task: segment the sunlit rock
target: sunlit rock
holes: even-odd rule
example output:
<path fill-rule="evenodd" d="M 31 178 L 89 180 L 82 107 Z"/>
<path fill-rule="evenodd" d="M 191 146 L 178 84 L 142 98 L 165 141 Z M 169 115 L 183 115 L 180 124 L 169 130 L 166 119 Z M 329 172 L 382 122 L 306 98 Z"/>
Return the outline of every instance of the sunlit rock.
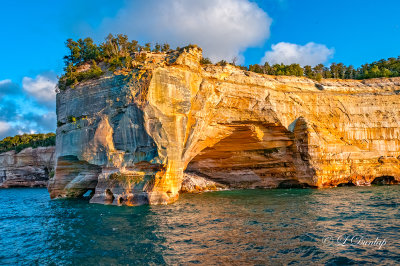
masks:
<path fill-rule="evenodd" d="M 179 191 L 208 190 L 208 181 L 228 188 L 325 187 L 343 184 L 368 185 L 378 176 L 393 176 L 391 183 L 400 180 L 399 156 L 400 110 L 400 97 L 396 94 L 400 89 L 400 78 L 363 80 L 337 80 L 331 79 L 316 81 L 301 77 L 267 76 L 241 70 L 234 66 L 200 65 L 201 49 L 193 48 L 186 51 L 156 54 L 148 53 L 146 63 L 129 72 L 110 73 L 97 80 L 84 82 L 75 87 L 59 92 L 57 96 L 57 110 L 58 122 L 56 152 L 57 161 L 56 174 L 49 187 L 52 198 L 65 197 L 76 197 L 92 189 L 96 190 L 90 202 L 119 205 L 162 204 L 171 203 L 178 199 Z M 185 173 L 207 179 L 200 181 L 184 181 Z"/>

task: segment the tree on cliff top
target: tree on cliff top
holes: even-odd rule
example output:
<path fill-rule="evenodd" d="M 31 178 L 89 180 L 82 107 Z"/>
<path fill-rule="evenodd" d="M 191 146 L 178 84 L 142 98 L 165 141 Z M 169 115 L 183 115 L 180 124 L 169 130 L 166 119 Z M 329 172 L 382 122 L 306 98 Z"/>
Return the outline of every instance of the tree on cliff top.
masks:
<path fill-rule="evenodd" d="M 248 70 L 253 72 L 272 75 L 300 76 L 304 76 L 312 79 L 319 80 L 323 78 L 350 79 L 364 79 L 386 77 L 396 77 L 400 76 L 400 57 L 396 58 L 390 58 L 386 60 L 383 59 L 369 64 L 365 64 L 356 69 L 351 65 L 347 66 L 342 63 L 332 63 L 329 67 L 319 64 L 314 67 L 308 66 L 301 67 L 300 65 L 296 64 L 287 65 L 283 64 L 275 64 L 271 67 L 267 62 L 263 65 L 259 65 L 257 64 L 249 66 Z"/>
<path fill-rule="evenodd" d="M 65 74 L 59 78 L 58 88 L 62 90 L 69 86 L 73 86 L 79 82 L 84 80 L 96 78 L 101 76 L 103 72 L 97 64 L 104 61 L 111 71 L 120 68 L 130 69 L 132 66 L 132 62 L 135 53 L 143 50 L 147 51 L 151 51 L 151 44 L 147 43 L 143 46 L 139 45 L 137 40 L 129 41 L 127 36 L 122 34 L 113 35 L 109 34 L 103 43 L 96 45 L 91 38 L 79 39 L 76 41 L 69 39 L 65 42 L 66 46 L 69 50 L 69 54 L 64 57 L 65 66 L 64 68 Z M 162 47 L 158 44 L 155 50 L 158 52 L 162 51 L 165 52 L 169 51 L 169 45 L 165 43 Z M 90 64 L 89 69 L 81 71 L 79 67 L 85 64 Z"/>
<path fill-rule="evenodd" d="M 109 34 L 103 43 L 96 45 L 91 38 L 79 39 L 75 41 L 69 38 L 66 42 L 66 46 L 69 50 L 69 54 L 64 57 L 65 67 L 65 74 L 59 78 L 58 88 L 62 90 L 70 86 L 72 87 L 79 82 L 86 80 L 100 77 L 104 73 L 97 63 L 104 62 L 101 66 L 113 71 L 117 69 L 132 69 L 133 65 L 133 60 L 143 64 L 143 54 L 140 54 L 141 51 L 154 52 L 170 52 L 170 44 L 159 45 L 157 42 L 152 51 L 151 43 L 147 43 L 143 46 L 139 45 L 138 41 L 134 40 L 130 41 L 126 35 L 120 34 L 115 35 Z M 248 67 L 240 66 L 241 69 L 263 74 L 275 75 L 298 76 L 303 76 L 314 79 L 318 81 L 324 78 L 353 79 L 363 79 L 383 77 L 396 77 L 400 76 L 400 57 L 365 64 L 356 69 L 352 66 L 347 66 L 342 63 L 333 63 L 328 67 L 321 64 L 314 66 L 316 67 L 306 66 L 302 67 L 298 64 L 275 64 L 271 66 L 267 62 L 263 65 L 255 64 Z M 191 44 L 182 48 L 177 47 L 176 49 L 182 52 L 199 46 Z M 200 64 L 211 64 L 212 62 L 206 58 L 202 58 Z M 215 65 L 222 66 L 228 64 L 226 60 L 222 60 Z M 89 64 L 89 68 L 82 67 L 79 67 L 85 64 Z"/>

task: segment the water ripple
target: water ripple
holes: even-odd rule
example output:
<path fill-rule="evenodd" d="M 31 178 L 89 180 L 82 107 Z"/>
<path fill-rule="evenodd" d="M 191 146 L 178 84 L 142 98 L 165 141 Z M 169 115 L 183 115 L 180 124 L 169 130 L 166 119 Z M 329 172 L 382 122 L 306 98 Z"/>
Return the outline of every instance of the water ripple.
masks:
<path fill-rule="evenodd" d="M 46 189 L 0 189 L 1 202 L 0 225 L 0 264 L 51 264 L 64 265 L 87 264 L 199 264 L 271 265 L 282 264 L 294 265 L 317 264 L 333 265 L 350 264 L 396 264 L 400 260 L 399 223 L 400 186 L 381 187 L 352 187 L 316 190 L 310 189 L 225 191 L 195 195 L 182 195 L 179 201 L 172 205 L 162 206 L 119 207 L 90 204 L 82 200 L 64 200 L 50 201 Z M 386 244 L 379 247 L 356 244 L 355 238 L 367 240 L 385 239 Z M 352 243 L 346 237 L 354 237 Z"/>

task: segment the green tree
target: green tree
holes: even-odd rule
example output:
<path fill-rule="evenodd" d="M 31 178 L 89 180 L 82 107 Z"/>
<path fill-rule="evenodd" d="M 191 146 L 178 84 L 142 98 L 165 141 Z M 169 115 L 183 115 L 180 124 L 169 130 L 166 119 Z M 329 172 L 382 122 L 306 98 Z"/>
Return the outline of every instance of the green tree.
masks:
<path fill-rule="evenodd" d="M 298 64 L 292 64 L 286 67 L 286 73 L 290 75 L 297 76 L 303 76 L 304 74 L 303 68 Z"/>
<path fill-rule="evenodd" d="M 331 77 L 335 78 L 339 78 L 339 69 L 336 63 L 332 63 L 330 66 Z"/>
<path fill-rule="evenodd" d="M 259 66 L 261 65 L 255 64 L 253 65 L 249 65 L 249 71 L 251 71 L 257 73 L 264 73 L 264 71 L 263 67 Z"/>
<path fill-rule="evenodd" d="M 160 52 L 161 50 L 161 45 L 158 43 L 156 43 L 154 48 L 153 51 L 154 52 Z"/>
<path fill-rule="evenodd" d="M 351 65 L 347 67 L 345 71 L 345 74 L 344 78 L 347 79 L 354 79 L 355 77 L 355 73 L 356 75 L 354 67 Z"/>
<path fill-rule="evenodd" d="M 138 42 L 139 41 L 133 40 L 127 44 L 127 47 L 129 54 L 133 54 L 135 52 L 139 51 L 139 47 Z"/>
<path fill-rule="evenodd" d="M 265 74 L 272 75 L 272 68 L 269 64 L 268 62 L 265 62 L 263 67 L 264 71 Z"/>
<path fill-rule="evenodd" d="M 212 64 L 211 60 L 208 58 L 206 58 L 202 57 L 200 61 L 200 64 L 204 65 L 207 64 Z"/>
<path fill-rule="evenodd" d="M 316 73 L 315 80 L 317 81 L 321 81 L 323 77 L 324 76 L 320 73 Z"/>
<path fill-rule="evenodd" d="M 344 79 L 345 77 L 345 70 L 346 70 L 344 65 L 343 63 L 339 63 L 336 65 L 337 73 L 338 73 L 337 77 L 341 79 Z"/>
<path fill-rule="evenodd" d="M 67 65 L 69 65 L 71 63 L 75 65 L 81 62 L 82 59 L 81 54 L 81 50 L 78 42 L 71 40 L 73 39 L 69 39 L 66 41 L 66 45 L 69 50 L 69 55 L 68 55 L 64 57 L 65 63 Z"/>
<path fill-rule="evenodd" d="M 307 65 L 305 66 L 304 67 L 304 75 L 309 78 L 311 79 L 315 79 L 316 76 L 314 71 L 313 70 L 311 66 Z"/>
<path fill-rule="evenodd" d="M 7 137 L 0 141 L 0 153 L 8 151 L 15 150 L 17 153 L 26 148 L 30 147 L 35 148 L 40 147 L 53 146 L 55 145 L 56 135 L 53 133 L 46 134 L 29 134 L 17 135 L 13 137 Z"/>
<path fill-rule="evenodd" d="M 162 46 L 162 52 L 166 52 L 170 51 L 170 45 L 166 43 L 165 42 Z"/>
<path fill-rule="evenodd" d="M 221 66 L 225 66 L 229 63 L 226 62 L 228 61 L 222 60 L 216 63 L 218 64 L 215 65 Z"/>
<path fill-rule="evenodd" d="M 381 76 L 381 72 L 378 66 L 376 65 L 374 65 L 369 71 L 368 77 L 371 78 L 376 78 Z"/>
<path fill-rule="evenodd" d="M 151 50 L 151 43 L 146 43 L 144 49 L 144 51 L 146 51 L 150 52 Z"/>
<path fill-rule="evenodd" d="M 320 64 L 316 65 L 313 69 L 313 70 L 316 74 L 320 73 L 322 75 L 324 73 L 325 67 L 323 64 Z"/>
<path fill-rule="evenodd" d="M 385 68 L 384 67 L 381 71 L 381 76 L 384 77 L 391 77 L 393 74 L 389 69 Z"/>

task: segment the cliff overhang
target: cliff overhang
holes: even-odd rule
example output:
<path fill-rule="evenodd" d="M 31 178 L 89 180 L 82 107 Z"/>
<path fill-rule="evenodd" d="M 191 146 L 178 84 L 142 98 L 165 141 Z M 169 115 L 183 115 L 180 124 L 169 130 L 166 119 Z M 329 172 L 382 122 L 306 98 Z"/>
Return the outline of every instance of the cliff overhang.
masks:
<path fill-rule="evenodd" d="M 337 80 L 329 79 L 316 81 L 301 77 L 268 76 L 245 71 L 231 65 L 219 66 L 200 64 L 201 50 L 196 47 L 172 53 L 147 54 L 145 63 L 130 71 L 119 71 L 94 80 L 86 81 L 73 88 L 57 93 L 57 114 L 58 122 L 56 146 L 56 174 L 49 184 L 49 190 L 52 198 L 69 197 L 79 197 L 91 190 L 94 194 L 90 202 L 119 205 L 164 204 L 176 201 L 180 191 L 198 191 L 231 188 L 316 187 L 337 186 L 341 184 L 370 185 L 376 178 L 387 177 L 395 183 L 400 180 L 399 156 L 400 108 L 400 78 L 364 80 Z"/>

